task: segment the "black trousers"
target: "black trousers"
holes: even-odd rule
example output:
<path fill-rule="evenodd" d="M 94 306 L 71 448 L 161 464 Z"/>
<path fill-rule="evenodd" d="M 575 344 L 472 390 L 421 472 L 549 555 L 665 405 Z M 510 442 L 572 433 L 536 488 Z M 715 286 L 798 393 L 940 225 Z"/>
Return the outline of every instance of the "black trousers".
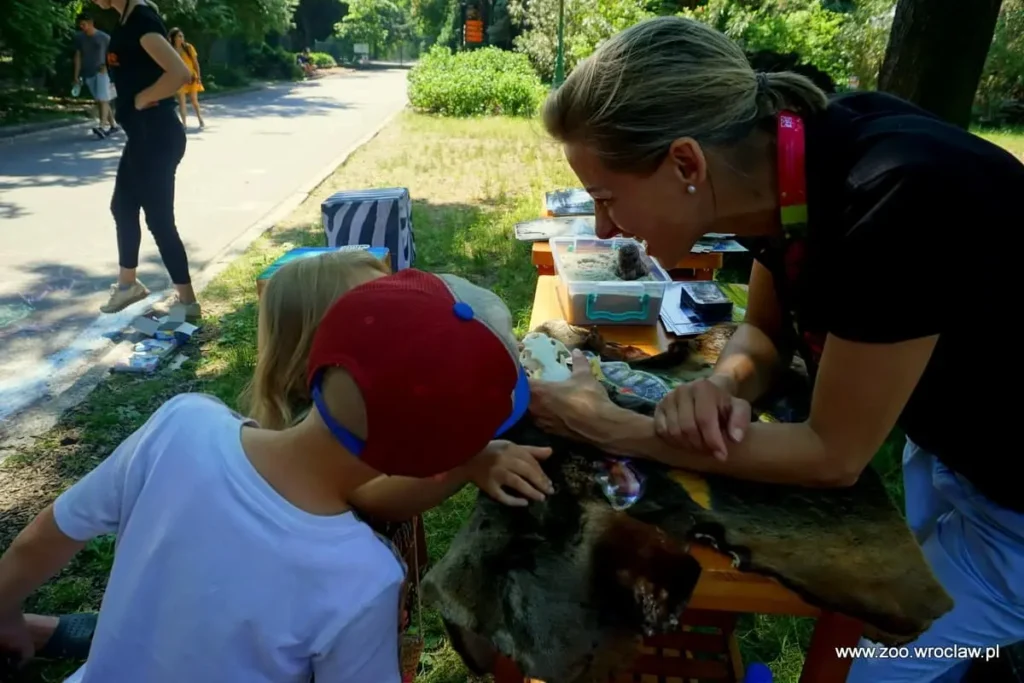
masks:
<path fill-rule="evenodd" d="M 119 120 L 127 137 L 117 172 L 111 208 L 115 222 L 120 266 L 129 269 L 137 268 L 141 241 L 140 210 L 145 212 L 147 227 L 153 236 L 173 285 L 186 285 L 191 283 L 186 252 L 177 230 L 174 212 L 175 178 L 177 168 L 184 155 L 186 144 L 185 131 L 173 107 L 160 106 L 152 109 L 132 112 Z"/>

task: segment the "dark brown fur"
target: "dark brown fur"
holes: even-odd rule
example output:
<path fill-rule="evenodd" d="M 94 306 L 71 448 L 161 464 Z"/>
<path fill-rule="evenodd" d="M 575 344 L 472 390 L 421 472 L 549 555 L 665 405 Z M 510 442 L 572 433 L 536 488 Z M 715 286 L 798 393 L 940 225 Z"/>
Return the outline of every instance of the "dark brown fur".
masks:
<path fill-rule="evenodd" d="M 673 632 L 700 575 L 700 566 L 687 552 L 689 541 L 707 543 L 740 558 L 740 569 L 776 577 L 812 604 L 863 619 L 869 636 L 891 645 L 912 640 L 949 609 L 953 603 L 934 578 L 910 532 L 871 467 L 852 488 L 819 490 L 760 484 L 710 476 L 711 510 L 702 508 L 669 476 L 670 471 L 653 463 L 633 461 L 647 476 L 643 499 L 625 511 L 613 510 L 594 481 L 592 461 L 606 456 L 595 448 L 543 433 L 526 418 L 508 437 L 516 443 L 553 446 L 554 454 L 544 465 L 556 488 L 556 494 L 525 508 L 507 508 L 481 494 L 469 519 L 446 554 L 423 582 L 423 597 L 442 612 L 454 646 L 470 668 L 481 674 L 491 666 L 496 651 L 511 657 L 526 675 L 554 683 L 598 681 L 631 660 L 639 634 Z M 538 328 L 573 348 L 591 348 L 608 360 L 632 359 L 632 366 L 668 372 L 691 379 L 707 372 L 733 329 L 727 325 L 691 342 L 678 343 L 664 355 L 637 360 L 635 350 L 605 343 L 596 333 L 556 323 Z M 620 405 L 649 414 L 653 407 L 637 397 L 610 392 Z M 807 408 L 805 398 L 787 409 L 794 415 Z M 794 373 L 790 387 L 801 387 L 799 373 Z"/>

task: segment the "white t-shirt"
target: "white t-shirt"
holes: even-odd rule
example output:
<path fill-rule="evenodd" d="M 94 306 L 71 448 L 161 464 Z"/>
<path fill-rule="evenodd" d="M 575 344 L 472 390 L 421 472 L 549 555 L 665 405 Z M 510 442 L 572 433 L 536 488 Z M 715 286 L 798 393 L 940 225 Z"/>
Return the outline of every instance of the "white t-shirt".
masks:
<path fill-rule="evenodd" d="M 399 605 L 403 568 L 391 549 L 351 513 L 320 517 L 299 510 L 277 494 L 252 466 L 241 447 L 240 432 L 246 421 L 214 397 L 186 393 L 168 401 L 106 460 L 55 501 L 56 524 L 67 535 L 82 542 L 105 533 L 117 533 L 115 558 L 87 663 L 67 680 L 77 683 L 307 683 L 313 675 L 316 683 L 399 683 Z"/>

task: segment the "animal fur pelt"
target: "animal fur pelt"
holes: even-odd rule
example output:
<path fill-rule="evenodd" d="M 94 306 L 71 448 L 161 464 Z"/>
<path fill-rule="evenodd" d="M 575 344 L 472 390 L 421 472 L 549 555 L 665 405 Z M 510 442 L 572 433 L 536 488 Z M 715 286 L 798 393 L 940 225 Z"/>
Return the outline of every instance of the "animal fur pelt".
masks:
<path fill-rule="evenodd" d="M 608 456 L 594 447 L 545 434 L 525 418 L 508 438 L 522 444 L 553 447 L 553 454 L 544 465 L 557 493 L 523 508 L 506 507 L 481 494 L 471 515 L 446 554 L 423 581 L 423 598 L 441 612 L 454 647 L 477 675 L 491 670 L 497 652 L 512 658 L 525 675 L 552 683 L 578 683 L 602 680 L 635 657 L 638 635 L 678 631 L 679 620 L 700 575 L 700 564 L 687 552 L 689 542 L 706 543 L 734 556 L 741 570 L 774 576 L 812 604 L 862 619 L 868 636 L 888 645 L 911 641 L 953 605 L 934 578 L 910 532 L 871 467 L 852 488 L 819 490 L 745 482 L 721 477 L 688 477 L 651 462 L 632 461 L 646 476 L 644 496 L 624 511 L 613 509 L 594 479 L 594 463 Z M 707 374 L 733 328 L 718 328 L 692 342 L 680 342 L 666 353 L 651 358 L 634 348 L 608 344 L 595 332 L 555 322 L 537 328 L 571 347 L 592 351 L 606 361 L 628 360 L 631 366 L 688 381 Z M 609 393 L 618 404 L 650 415 L 655 404 L 609 385 Z M 806 409 L 806 397 L 784 408 L 794 416 Z M 801 385 L 796 371 L 791 386 Z"/>

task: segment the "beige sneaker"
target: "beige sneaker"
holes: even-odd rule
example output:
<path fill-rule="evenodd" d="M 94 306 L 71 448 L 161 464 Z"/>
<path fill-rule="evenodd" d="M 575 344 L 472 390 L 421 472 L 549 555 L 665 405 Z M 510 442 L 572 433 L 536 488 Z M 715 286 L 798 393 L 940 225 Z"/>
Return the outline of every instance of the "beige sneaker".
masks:
<path fill-rule="evenodd" d="M 112 285 L 110 289 L 110 295 L 106 304 L 100 307 L 101 312 L 109 314 L 119 312 L 130 305 L 146 298 L 151 293 L 141 282 L 137 281 L 127 288 L 122 288 L 117 284 Z"/>
<path fill-rule="evenodd" d="M 197 302 L 193 302 L 189 304 L 181 303 L 176 292 L 172 297 L 153 306 L 153 313 L 159 316 L 181 316 L 188 322 L 193 323 L 197 322 L 202 316 L 201 305 Z"/>

